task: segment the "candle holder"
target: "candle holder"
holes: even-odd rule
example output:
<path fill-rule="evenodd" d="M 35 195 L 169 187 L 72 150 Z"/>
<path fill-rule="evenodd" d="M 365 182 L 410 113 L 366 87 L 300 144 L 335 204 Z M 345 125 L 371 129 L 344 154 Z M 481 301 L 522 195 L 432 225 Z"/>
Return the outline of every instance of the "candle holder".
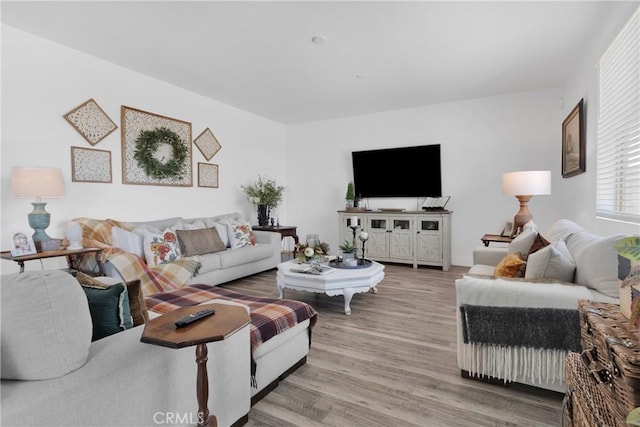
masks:
<path fill-rule="evenodd" d="M 365 244 L 368 239 L 368 234 L 364 232 L 362 232 L 358 238 L 362 243 L 362 255 L 361 259 L 359 263 L 360 265 L 364 265 L 365 263 Z M 364 237 L 363 235 L 364 233 Z"/>
<path fill-rule="evenodd" d="M 357 231 L 359 227 L 360 226 L 357 225 L 353 226 L 349 226 L 349 228 L 351 228 L 353 235 L 352 243 L 355 245 L 356 243 L 356 237 Z"/>

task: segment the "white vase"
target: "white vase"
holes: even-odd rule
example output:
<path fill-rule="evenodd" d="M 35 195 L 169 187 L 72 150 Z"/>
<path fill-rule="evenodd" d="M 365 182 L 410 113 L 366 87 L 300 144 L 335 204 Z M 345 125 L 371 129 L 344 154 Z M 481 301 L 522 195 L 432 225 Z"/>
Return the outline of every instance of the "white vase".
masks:
<path fill-rule="evenodd" d="M 68 222 L 66 232 L 66 237 L 69 242 L 67 249 L 72 250 L 78 250 L 83 248 L 82 243 L 81 245 L 82 239 L 82 228 L 79 223 L 72 222 Z"/>

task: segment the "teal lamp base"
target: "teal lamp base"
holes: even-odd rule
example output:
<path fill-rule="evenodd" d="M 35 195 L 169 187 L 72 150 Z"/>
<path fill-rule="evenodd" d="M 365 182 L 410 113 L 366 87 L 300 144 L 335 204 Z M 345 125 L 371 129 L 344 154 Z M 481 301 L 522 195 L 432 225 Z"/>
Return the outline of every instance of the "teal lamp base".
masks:
<path fill-rule="evenodd" d="M 50 224 L 50 214 L 45 209 L 46 203 L 38 202 L 33 202 L 32 204 L 34 208 L 32 212 L 28 214 L 28 221 L 30 226 L 34 231 L 32 238 L 34 242 L 38 242 L 47 241 L 51 239 L 46 233 L 45 230 Z"/>

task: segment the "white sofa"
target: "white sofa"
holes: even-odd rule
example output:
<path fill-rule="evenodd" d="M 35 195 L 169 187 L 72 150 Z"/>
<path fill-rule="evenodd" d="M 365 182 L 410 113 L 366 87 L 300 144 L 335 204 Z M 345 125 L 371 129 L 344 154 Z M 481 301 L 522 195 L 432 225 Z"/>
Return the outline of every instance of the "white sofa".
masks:
<path fill-rule="evenodd" d="M 73 276 L 58 270 L 44 270 L 1 276 L 2 353 L 1 412 L 0 425 L 7 426 L 154 426 L 161 424 L 175 425 L 167 417 L 180 418 L 176 425 L 194 425 L 197 417 L 195 346 L 176 350 L 139 342 L 144 326 L 140 326 L 91 342 L 91 319 L 85 294 Z M 227 339 L 208 344 L 209 411 L 217 417 L 219 427 L 245 423 L 250 407 L 250 351 L 249 325 Z"/>
<path fill-rule="evenodd" d="M 199 255 L 199 259 L 202 264 L 198 272 L 187 284 L 194 283 L 216 285 L 274 268 L 281 262 L 281 237 L 279 233 L 253 230 L 257 245 Z M 128 222 L 135 227 L 128 237 L 117 239 L 118 234 L 114 233 L 114 245 L 126 251 L 138 254 L 143 253 L 142 242 L 145 230 L 154 230 L 161 231 L 167 228 L 176 229 L 189 229 L 209 227 L 214 227 L 219 230 L 222 240 L 229 248 L 229 240 L 226 236 L 226 224 L 230 222 L 240 222 L 245 221 L 239 213 L 230 213 L 217 216 L 187 219 L 180 217 L 175 217 L 151 221 L 137 222 Z M 106 262 L 105 267 L 106 274 L 113 277 L 120 276 L 110 264 Z"/>
<path fill-rule="evenodd" d="M 469 272 L 455 282 L 456 291 L 458 334 L 457 340 L 458 364 L 463 376 L 522 383 L 556 391 L 564 392 L 564 359 L 570 350 L 563 348 L 569 341 L 579 339 L 577 304 L 580 299 L 618 303 L 618 256 L 613 246 L 623 235 L 601 237 L 568 220 L 558 220 L 547 232 L 539 232 L 532 223 L 507 247 L 478 247 L 474 252 L 474 263 Z M 550 245 L 528 257 L 524 278 L 497 278 L 493 276 L 496 266 L 508 253 L 521 252 L 526 256 L 532 242 L 539 233 Z M 513 344 L 530 338 L 532 342 Z M 523 319 L 528 319 L 526 325 L 521 324 Z M 537 345 L 531 345 L 535 337 Z"/>

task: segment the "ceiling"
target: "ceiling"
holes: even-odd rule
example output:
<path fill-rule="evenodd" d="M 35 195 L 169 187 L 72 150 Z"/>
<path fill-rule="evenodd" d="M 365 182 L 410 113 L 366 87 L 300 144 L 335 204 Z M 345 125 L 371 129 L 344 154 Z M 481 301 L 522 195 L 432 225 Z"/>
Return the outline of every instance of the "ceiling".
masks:
<path fill-rule="evenodd" d="M 562 85 L 575 71 L 597 29 L 613 10 L 615 3 L 607 1 L 542 1 L 538 2 L 504 1 L 385 1 L 278 1 L 274 2 L 218 1 L 72 1 L 66 2 L 2 1 L 1 19 L 3 23 L 24 30 L 216 100 L 284 124 L 290 124 L 401 109 L 431 104 Z M 312 43 L 314 35 L 326 38 L 325 43 Z"/>

